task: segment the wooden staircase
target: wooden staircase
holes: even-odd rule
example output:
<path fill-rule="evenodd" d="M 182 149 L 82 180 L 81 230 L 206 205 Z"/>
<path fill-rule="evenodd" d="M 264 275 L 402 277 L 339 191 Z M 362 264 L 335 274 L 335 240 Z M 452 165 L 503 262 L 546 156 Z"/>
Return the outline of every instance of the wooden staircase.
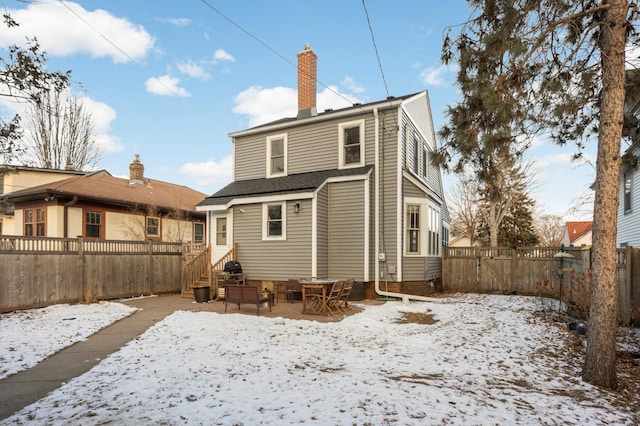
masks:
<path fill-rule="evenodd" d="M 231 250 L 213 265 L 211 265 L 211 247 L 207 246 L 204 250 L 197 255 L 191 256 L 189 260 L 185 260 L 183 267 L 182 276 L 181 297 L 195 299 L 193 288 L 199 286 L 209 286 L 211 290 L 211 298 L 214 298 L 217 293 L 217 284 L 214 273 L 223 271 L 225 264 L 229 261 L 236 259 L 236 245 L 234 244 Z"/>

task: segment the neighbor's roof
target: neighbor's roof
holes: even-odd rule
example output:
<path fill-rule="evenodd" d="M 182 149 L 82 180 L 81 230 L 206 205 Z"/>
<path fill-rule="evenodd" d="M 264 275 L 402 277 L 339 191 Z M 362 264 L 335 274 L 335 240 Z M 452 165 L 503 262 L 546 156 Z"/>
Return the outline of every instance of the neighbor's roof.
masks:
<path fill-rule="evenodd" d="M 218 205 L 223 205 L 234 199 L 269 195 L 298 193 L 314 191 L 330 178 L 337 177 L 362 175 L 369 173 L 373 166 L 369 166 L 347 169 L 335 169 L 304 173 L 268 179 L 264 178 L 236 181 L 231 183 L 217 192 L 201 201 L 197 206 Z"/>
<path fill-rule="evenodd" d="M 570 243 L 576 242 L 576 240 L 590 232 L 591 232 L 593 221 L 579 221 L 577 222 L 566 222 L 566 225 Z"/>
<path fill-rule="evenodd" d="M 144 184 L 130 184 L 129 179 L 114 177 L 105 171 L 100 171 L 84 176 L 78 176 L 17 191 L 8 195 L 7 200 L 12 203 L 33 200 L 43 196 L 51 196 L 63 199 L 70 199 L 74 197 L 85 201 L 118 205 L 152 206 L 172 210 L 195 211 L 195 205 L 207 195 L 185 186 L 144 178 Z"/>

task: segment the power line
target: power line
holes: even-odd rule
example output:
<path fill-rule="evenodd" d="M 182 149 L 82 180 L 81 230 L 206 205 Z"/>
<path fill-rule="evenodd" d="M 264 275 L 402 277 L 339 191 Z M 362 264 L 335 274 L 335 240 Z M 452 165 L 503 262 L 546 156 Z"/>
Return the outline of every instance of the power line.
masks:
<path fill-rule="evenodd" d="M 149 77 L 154 78 L 154 76 L 143 66 L 130 56 L 122 49 L 101 32 L 97 29 L 71 8 L 62 0 L 58 0 L 58 2 L 90 28 L 95 32 L 108 43 L 112 46 L 134 64 L 140 68 L 144 70 Z M 167 86 L 161 81 L 163 80 L 158 79 L 157 82 L 171 92 L 173 92 L 179 95 L 180 93 L 176 92 L 175 89 Z"/>
<path fill-rule="evenodd" d="M 298 66 L 292 62 L 283 55 L 271 47 L 266 43 L 234 21 L 212 5 L 206 0 L 201 0 L 201 2 L 241 31 L 243 32 L 280 58 L 290 65 L 299 70 Z M 314 78 L 321 86 L 353 105 L 353 101 L 347 98 L 340 93 L 334 90 L 316 78 L 318 77 L 307 74 L 307 76 Z"/>
<path fill-rule="evenodd" d="M 368 12 L 366 5 L 365 0 L 362 0 L 362 3 L 366 18 L 371 37 L 376 56 L 384 85 L 387 96 L 388 97 L 390 96 L 386 80 L 384 73 L 377 46 L 374 35 Z"/>

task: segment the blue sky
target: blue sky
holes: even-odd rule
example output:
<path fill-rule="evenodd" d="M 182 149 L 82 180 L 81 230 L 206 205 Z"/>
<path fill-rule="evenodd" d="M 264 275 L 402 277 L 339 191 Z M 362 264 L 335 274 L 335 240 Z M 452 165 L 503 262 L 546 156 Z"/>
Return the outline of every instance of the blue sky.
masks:
<path fill-rule="evenodd" d="M 25 35 L 36 36 L 48 56 L 49 69 L 72 70 L 75 95 L 85 97 L 96 122 L 100 143 L 104 151 L 98 166 L 117 176 L 128 176 L 128 166 L 136 154 L 141 155 L 146 177 L 186 185 L 209 195 L 230 182 L 232 145 L 228 133 L 268 121 L 297 114 L 297 55 L 308 42 L 318 56 L 318 110 L 345 106 L 345 98 L 363 103 L 387 98 L 362 0 L 264 1 L 222 1 L 206 0 L 164 1 L 98 0 L 70 2 L 43 0 L 33 2 L 5 1 L 3 5 L 20 24 L 19 30 L 0 27 L 0 47 L 23 41 Z M 470 13 L 464 0 L 437 1 L 405 0 L 394 2 L 368 0 L 366 4 L 389 94 L 395 97 L 428 89 L 435 128 L 443 126 L 445 108 L 459 99 L 454 83 L 455 68 L 442 66 L 440 59 L 443 32 L 447 26 L 464 22 Z M 529 154 L 540 168 L 534 194 L 545 213 L 564 215 L 574 198 L 587 191 L 596 173 L 591 166 L 570 163 L 571 147 L 561 149 L 539 140 Z M 451 186 L 456 179 L 445 175 L 445 187 Z M 594 143 L 586 150 L 594 161 Z M 4 104 L 6 115 L 17 106 Z"/>

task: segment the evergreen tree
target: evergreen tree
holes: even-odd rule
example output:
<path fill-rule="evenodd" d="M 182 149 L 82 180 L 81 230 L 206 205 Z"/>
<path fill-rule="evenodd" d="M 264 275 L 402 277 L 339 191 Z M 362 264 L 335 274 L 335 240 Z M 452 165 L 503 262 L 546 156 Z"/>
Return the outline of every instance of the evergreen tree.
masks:
<path fill-rule="evenodd" d="M 635 27 L 639 5 L 627 0 L 584 0 L 467 0 L 475 12 L 454 38 L 447 34 L 443 47 L 444 63 L 456 62 L 459 68 L 457 80 L 463 101 L 447 110 L 448 122 L 439 133 L 443 140 L 440 162 L 455 160 L 450 169 L 457 173 L 471 164 L 479 180 L 491 188 L 491 181 L 502 172 L 492 161 L 496 158 L 517 158 L 528 145 L 526 135 L 545 133 L 552 140 L 560 144 L 575 143 L 579 157 L 586 140 L 598 136 L 594 212 L 593 265 L 589 319 L 590 323 L 583 376 L 584 380 L 608 388 L 616 387 L 616 357 L 615 336 L 618 304 L 615 248 L 617 224 L 618 187 L 625 87 L 625 47 L 639 42 Z"/>

